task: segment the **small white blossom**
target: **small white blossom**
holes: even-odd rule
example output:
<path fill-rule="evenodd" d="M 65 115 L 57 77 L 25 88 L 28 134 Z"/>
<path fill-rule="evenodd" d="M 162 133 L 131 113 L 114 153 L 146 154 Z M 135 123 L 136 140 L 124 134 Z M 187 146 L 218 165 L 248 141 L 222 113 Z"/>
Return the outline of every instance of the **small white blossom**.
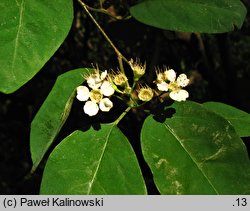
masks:
<path fill-rule="evenodd" d="M 84 106 L 83 108 L 84 112 L 85 113 L 89 115 L 90 116 L 94 116 L 98 113 L 99 109 L 98 105 L 96 105 L 98 104 L 92 101 L 87 101 Z"/>
<path fill-rule="evenodd" d="M 171 99 L 172 99 L 179 102 L 181 101 L 185 101 L 189 96 L 189 94 L 186 90 L 180 89 L 178 90 L 171 91 L 169 95 Z"/>
<path fill-rule="evenodd" d="M 85 86 L 78 86 L 77 89 L 77 94 L 76 98 L 80 101 L 87 101 L 89 98 L 90 94 L 89 89 Z"/>
<path fill-rule="evenodd" d="M 103 98 L 100 102 L 99 106 L 101 111 L 106 112 L 108 112 L 113 106 L 112 100 L 111 102 L 109 98 Z"/>
<path fill-rule="evenodd" d="M 91 74 L 86 77 L 85 78 L 90 89 L 86 86 L 81 86 L 77 87 L 77 94 L 76 98 L 80 101 L 86 101 L 84 107 L 83 106 L 84 113 L 85 113 L 90 116 L 93 116 L 97 114 L 99 110 L 106 112 L 110 110 L 113 106 L 113 103 L 107 98 L 103 98 L 104 96 L 109 97 L 114 94 L 115 90 L 113 89 L 112 84 L 108 81 L 107 76 L 107 71 L 105 70 L 104 72 L 100 73 L 98 67 L 95 72 Z"/>
<path fill-rule="evenodd" d="M 113 87 L 112 88 L 112 84 L 108 81 L 104 81 L 102 84 L 100 89 L 102 94 L 105 96 L 109 96 L 113 95 L 115 91 Z"/>
<path fill-rule="evenodd" d="M 188 86 L 187 85 L 189 84 L 189 80 L 185 74 L 181 74 L 176 78 L 176 72 L 172 69 L 168 69 L 170 70 L 165 70 L 163 73 L 159 71 L 157 74 L 157 78 L 156 83 L 158 90 L 163 91 L 167 91 L 171 92 L 169 94 L 170 98 L 176 101 L 184 101 L 189 97 L 189 93 L 185 90 L 181 88 Z"/>
<path fill-rule="evenodd" d="M 158 90 L 163 91 L 168 91 L 168 83 L 167 83 L 164 81 L 157 83 L 157 86 Z"/>

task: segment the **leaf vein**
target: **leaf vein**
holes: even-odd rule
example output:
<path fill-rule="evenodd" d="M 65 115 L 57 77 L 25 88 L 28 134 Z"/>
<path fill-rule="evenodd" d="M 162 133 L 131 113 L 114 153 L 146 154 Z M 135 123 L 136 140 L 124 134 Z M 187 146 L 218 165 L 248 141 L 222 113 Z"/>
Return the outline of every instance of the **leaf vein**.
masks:
<path fill-rule="evenodd" d="M 20 7 L 20 14 L 19 19 L 18 28 L 15 40 L 14 50 L 13 55 L 11 66 L 11 69 L 14 80 L 16 81 L 15 70 L 14 66 L 16 61 L 18 45 L 19 45 L 20 32 L 22 28 L 23 24 L 23 20 L 24 8 L 25 0 L 22 0 Z"/>
<path fill-rule="evenodd" d="M 217 194 L 219 195 L 218 191 L 216 189 L 211 182 L 207 176 L 205 175 L 200 167 L 192 156 L 186 149 L 184 145 L 179 141 L 178 141 L 179 143 L 182 147 L 192 160 L 200 171 L 205 178 L 214 190 L 216 193 Z M 164 123 L 165 128 L 178 140 L 180 140 L 180 139 L 176 133 L 169 127 L 170 126 L 166 124 L 168 123 Z"/>
<path fill-rule="evenodd" d="M 108 133 L 105 141 L 105 146 L 104 144 L 103 150 L 101 154 L 99 161 L 98 159 L 98 164 L 95 171 L 92 179 L 89 183 L 89 187 L 87 193 L 88 194 L 90 194 L 91 190 L 92 190 L 93 184 L 94 183 L 98 172 L 101 164 L 101 161 L 103 157 L 106 150 L 110 135 L 112 131 L 114 126 L 113 126 Z"/>

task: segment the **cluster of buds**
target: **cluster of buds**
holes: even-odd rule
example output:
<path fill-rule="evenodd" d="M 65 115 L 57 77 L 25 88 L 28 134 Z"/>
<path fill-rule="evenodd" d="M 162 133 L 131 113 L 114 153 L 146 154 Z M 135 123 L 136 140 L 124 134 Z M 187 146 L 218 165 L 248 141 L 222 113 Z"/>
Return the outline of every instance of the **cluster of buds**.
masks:
<path fill-rule="evenodd" d="M 100 73 L 99 68 L 95 69 L 94 73 L 89 74 L 85 77 L 88 86 L 81 86 L 77 87 L 77 93 L 76 98 L 80 101 L 84 101 L 85 103 L 83 109 L 86 114 L 90 116 L 93 116 L 97 114 L 99 110 L 104 112 L 108 112 L 114 106 L 110 98 L 115 92 L 123 96 L 127 96 L 129 98 L 129 102 L 133 102 L 133 104 L 129 104 L 129 106 L 136 106 L 136 108 L 141 100 L 143 103 L 151 101 L 157 92 L 169 92 L 169 97 L 176 101 L 185 101 L 189 97 L 189 93 L 186 90 L 182 89 L 189 84 L 189 80 L 185 74 L 180 74 L 177 78 L 176 73 L 173 69 L 166 69 L 162 71 L 158 69 L 156 70 L 157 78 L 155 82 L 158 91 L 151 88 L 147 85 L 138 85 L 137 83 L 141 77 L 145 74 L 146 67 L 146 63 L 143 64 L 142 65 L 138 59 L 134 60 L 130 59 L 129 64 L 133 72 L 133 83 L 132 88 L 129 83 L 127 76 L 121 71 L 114 73 L 108 74 L 107 71 L 101 72 Z"/>

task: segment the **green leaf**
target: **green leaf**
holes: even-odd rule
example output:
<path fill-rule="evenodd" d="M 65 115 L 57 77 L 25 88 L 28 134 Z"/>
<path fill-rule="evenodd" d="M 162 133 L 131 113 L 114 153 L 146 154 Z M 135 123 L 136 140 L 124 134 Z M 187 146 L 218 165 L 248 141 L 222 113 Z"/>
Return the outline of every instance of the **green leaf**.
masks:
<path fill-rule="evenodd" d="M 40 193 L 43 194 L 92 194 L 96 195 L 113 194 L 146 194 L 146 190 L 143 178 L 134 152 L 131 146 L 126 138 L 115 124 L 107 124 L 101 125 L 101 129 L 96 131 L 92 128 L 86 132 L 76 131 L 62 141 L 54 150 L 49 157 L 43 175 Z"/>
<path fill-rule="evenodd" d="M 83 68 L 70 71 L 58 77 L 56 82 L 50 93 L 38 112 L 32 122 L 31 126 L 30 143 L 31 153 L 33 164 L 33 172 L 42 159 L 44 155 L 60 131 L 66 120 L 70 112 L 72 103 L 75 97 L 75 88 L 85 81 L 81 74 L 92 71 L 92 69 Z"/>
<path fill-rule="evenodd" d="M 0 91 L 6 93 L 14 92 L 32 78 L 44 65 L 56 51 L 64 40 L 68 33 L 73 19 L 73 7 L 72 0 L 21 0 L 0 0 L 0 68 Z"/>
<path fill-rule="evenodd" d="M 171 118 L 161 119 L 161 122 L 155 120 L 156 117 L 150 116 L 146 119 L 142 129 L 141 141 L 144 158 L 152 170 L 155 182 L 161 194 L 250 194 L 250 164 L 246 148 L 242 141 L 235 132 L 234 128 L 222 117 L 206 109 L 202 105 L 192 102 L 184 102 L 182 103 L 174 103 L 171 109 L 166 110 L 164 113 L 170 115 L 170 111 L 174 113 Z"/>
<path fill-rule="evenodd" d="M 205 1 L 199 0 L 180 0 L 176 1 L 170 0 L 145 0 L 129 9 L 133 17 L 139 21 L 145 24 L 163 29 L 178 31 L 189 32 L 217 33 L 232 31 L 236 27 L 241 28 L 245 18 L 247 10 L 240 0 L 209 0 Z"/>
<path fill-rule="evenodd" d="M 240 137 L 246 137 L 250 136 L 250 114 L 234 107 L 232 106 L 217 102 L 207 102 L 202 105 L 206 107 L 206 108 L 220 115 L 229 121 L 233 126 L 237 133 Z"/>

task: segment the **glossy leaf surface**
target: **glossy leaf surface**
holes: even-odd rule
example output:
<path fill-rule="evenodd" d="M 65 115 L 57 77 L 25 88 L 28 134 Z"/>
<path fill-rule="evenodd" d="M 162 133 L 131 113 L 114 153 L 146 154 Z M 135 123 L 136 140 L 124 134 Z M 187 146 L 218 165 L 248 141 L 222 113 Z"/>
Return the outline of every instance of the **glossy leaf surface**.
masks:
<path fill-rule="evenodd" d="M 236 108 L 232 106 L 217 102 L 207 102 L 203 104 L 203 105 L 210 110 L 220 115 L 229 121 L 233 126 L 236 131 L 240 137 L 245 137 L 250 136 L 250 114 L 246 112 Z"/>
<path fill-rule="evenodd" d="M 133 17 L 139 21 L 148 25 L 154 26 L 162 29 L 178 31 L 191 32 L 218 33 L 232 31 L 235 27 L 240 28 L 242 25 L 246 15 L 246 9 L 240 0 L 194 0 L 190 1 L 190 0 L 145 0 L 129 9 Z"/>
<path fill-rule="evenodd" d="M 184 102 L 182 103 L 174 103 L 169 110 L 164 113 L 173 116 L 162 119 L 163 115 L 157 122 L 153 116 L 149 116 L 146 120 L 142 128 L 141 141 L 144 158 L 149 165 L 153 173 L 154 180 L 161 194 L 250 194 L 250 164 L 245 145 L 243 143 L 227 120 L 216 114 L 206 109 L 202 105 L 192 102 Z"/>
<path fill-rule="evenodd" d="M 50 93 L 43 104 L 33 120 L 31 126 L 30 145 L 33 164 L 33 170 L 35 169 L 54 140 L 65 122 L 69 114 L 73 100 L 75 99 L 75 88 L 84 82 L 82 74 L 88 72 L 92 71 L 92 69 L 83 68 L 70 71 L 58 77 L 58 78 Z"/>
<path fill-rule="evenodd" d="M 115 125 L 111 124 L 101 125 L 101 129 L 97 131 L 93 129 L 91 129 L 85 132 L 80 131 L 76 131 L 61 142 L 54 150 L 51 154 L 47 162 L 44 172 L 41 187 L 41 194 L 102 194 L 146 194 L 146 189 L 136 157 L 127 139 Z"/>
<path fill-rule="evenodd" d="M 73 19 L 73 6 L 71 0 L 20 0 L 0 0 L 0 68 L 0 91 L 6 93 L 14 92 L 28 81 L 39 71 L 55 52 L 64 40 L 68 33 Z"/>

